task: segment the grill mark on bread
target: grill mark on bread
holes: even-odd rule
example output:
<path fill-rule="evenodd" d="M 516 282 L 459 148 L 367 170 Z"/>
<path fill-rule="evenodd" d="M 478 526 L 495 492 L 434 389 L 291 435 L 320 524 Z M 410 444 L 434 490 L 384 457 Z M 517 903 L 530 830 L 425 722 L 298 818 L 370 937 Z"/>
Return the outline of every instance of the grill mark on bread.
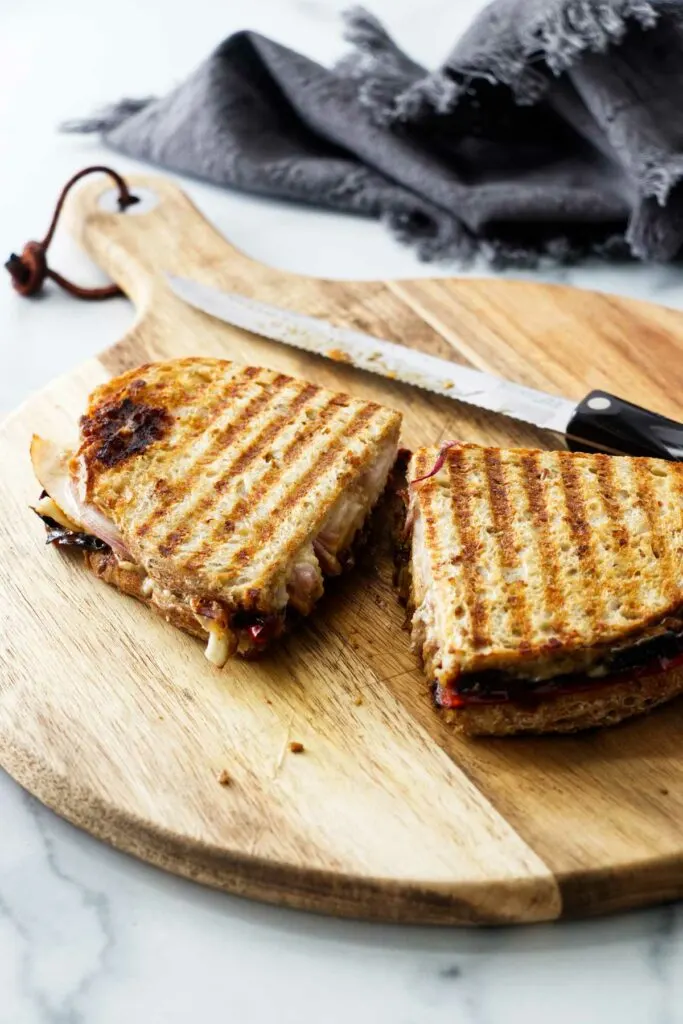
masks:
<path fill-rule="evenodd" d="M 86 420 L 99 413 L 101 409 L 111 404 L 114 399 L 119 402 L 132 398 L 136 401 L 144 399 L 147 404 L 160 401 L 165 405 L 169 404 L 168 386 L 164 379 L 151 383 L 143 376 L 131 381 L 127 380 L 112 391 L 111 387 L 103 389 L 103 398 L 90 407 Z M 217 392 L 209 404 L 203 407 L 204 421 L 213 416 L 240 390 L 245 377 L 250 379 L 262 371 L 258 368 L 246 367 L 239 380 L 235 381 L 235 376 L 226 384 L 225 380 L 218 378 L 215 382 Z M 178 461 L 194 443 L 197 435 L 204 429 L 203 424 L 199 431 L 192 431 L 185 422 L 183 428 L 183 442 L 174 449 L 174 457 Z M 147 364 L 138 370 L 130 371 L 126 378 L 143 370 L 151 368 L 152 364 Z M 83 435 L 87 437 L 87 430 L 82 430 Z M 172 485 L 168 485 L 170 495 Z"/>
<path fill-rule="evenodd" d="M 238 496 L 232 505 L 224 510 L 227 521 L 234 526 L 235 521 L 247 516 L 250 511 L 258 507 L 267 495 L 272 485 L 277 483 L 286 467 L 290 466 L 301 453 L 302 448 L 322 427 L 326 425 L 340 407 L 336 395 L 317 410 L 315 419 L 309 422 L 299 431 L 292 438 L 278 454 L 277 461 L 273 460 L 257 482 L 256 487 L 243 497 Z M 222 534 L 226 533 L 226 521 L 218 523 L 202 547 L 193 553 L 187 563 L 188 568 L 194 568 L 200 564 Z M 229 480 L 237 470 L 231 469 L 224 479 Z M 307 399 L 299 403 L 302 408 Z M 245 469 L 246 465 L 239 468 Z"/>
<path fill-rule="evenodd" d="M 261 411 L 290 381 L 286 376 L 279 374 L 265 387 L 249 401 L 245 407 L 217 433 L 209 446 L 191 466 L 189 471 L 174 489 L 177 496 L 181 497 L 187 492 L 188 488 L 205 470 L 227 445 L 234 441 L 239 432 L 250 419 Z M 244 388 L 245 380 L 241 377 L 232 380 L 224 393 L 222 400 L 212 412 L 215 417 L 237 397 Z M 196 441 L 197 436 L 201 436 L 206 430 L 206 421 L 196 431 L 191 433 L 179 456 L 192 447 Z M 256 376 L 255 372 L 243 375 L 248 378 L 246 383 L 251 384 Z M 247 370 L 254 371 L 250 366 Z"/>
<path fill-rule="evenodd" d="M 413 456 L 415 467 L 413 472 L 410 476 L 410 480 L 415 480 L 425 475 L 434 464 L 435 459 L 428 459 L 428 453 L 432 449 L 419 449 Z M 419 493 L 424 484 L 417 484 L 414 493 Z"/>
<path fill-rule="evenodd" d="M 182 501 L 194 481 L 220 452 L 222 448 L 230 444 L 253 416 L 259 413 L 289 378 L 279 374 L 272 383 L 272 391 L 263 390 L 252 398 L 248 403 L 216 436 L 207 450 L 191 464 L 187 474 L 176 483 L 165 482 L 165 487 L 155 490 L 156 504 L 146 519 L 137 528 L 137 536 L 144 536 L 155 523 L 168 516 L 171 509 Z M 246 367 L 243 375 L 230 381 L 216 401 L 209 406 L 208 415 L 217 419 L 224 407 L 229 405 L 244 387 L 244 377 L 253 378 L 260 372 L 260 368 Z M 174 461 L 179 462 L 185 453 L 190 450 L 206 429 L 206 420 L 195 432 L 185 426 L 183 432 L 186 440 L 174 454 Z"/>
<path fill-rule="evenodd" d="M 92 503 L 119 527 L 133 555 L 165 593 L 215 599 L 229 608 L 249 607 L 267 614 L 282 601 L 284 571 L 291 561 L 291 534 L 304 529 L 307 540 L 315 535 L 344 490 L 360 488 L 361 473 L 386 449 L 381 444 L 396 441 L 401 415 L 372 403 L 368 411 L 372 421 L 335 454 L 320 480 L 311 480 L 301 502 L 281 510 L 282 492 L 291 488 L 367 402 L 266 370 L 243 368 L 222 360 L 187 360 L 153 364 L 142 381 L 128 376 L 92 393 L 90 407 L 100 404 L 112 394 L 143 396 L 146 402 L 167 410 L 174 417 L 171 432 L 158 448 L 124 464 L 121 471 L 109 468 L 99 473 Z M 195 516 L 193 507 L 225 472 L 246 451 L 256 435 L 284 413 L 282 433 L 241 474 L 234 475 L 205 516 Z M 223 509 L 258 489 L 267 491 L 263 500 L 253 502 L 230 533 L 230 522 L 196 574 L 187 572 L 187 560 L 221 521 Z M 190 527 L 187 538 L 167 560 L 160 555 L 159 540 L 187 521 Z M 207 465 L 207 453 L 216 443 L 216 438 L 242 414 L 244 427 L 227 443 Z M 136 531 L 160 503 L 165 507 L 158 519 L 141 538 Z M 272 541 L 261 544 L 262 525 L 250 521 L 271 518 Z M 246 564 L 233 562 L 236 548 L 249 545 L 252 556 Z M 309 400 L 298 413 L 293 413 L 292 403 L 306 386 Z M 188 475 L 202 459 L 206 470 L 194 486 Z M 298 446 L 283 466 L 278 461 L 296 434 Z M 265 392 L 272 400 L 255 415 L 253 401 Z M 261 477 L 272 468 L 279 481 L 265 489 Z M 320 413 L 329 402 L 329 426 Z"/>
<path fill-rule="evenodd" d="M 215 489 L 219 491 L 224 490 L 226 482 L 246 469 L 260 454 L 264 454 L 264 449 L 272 445 L 281 433 L 283 428 L 283 418 L 285 424 L 290 424 L 307 403 L 317 394 L 318 388 L 308 383 L 291 403 L 282 417 L 269 423 L 239 455 L 237 459 L 217 481 Z M 297 444 L 302 442 L 318 429 L 318 423 L 311 422 L 289 442 L 282 453 L 278 453 L 278 464 L 280 468 L 288 463 L 290 453 Z M 255 492 L 250 492 L 250 500 L 260 495 L 260 490 L 258 486 Z M 328 406 L 336 404 L 333 399 L 320 409 L 325 411 Z"/>
<path fill-rule="evenodd" d="M 647 463 L 642 460 L 634 460 L 631 467 L 636 484 L 637 500 L 646 518 L 650 531 L 652 552 L 656 561 L 653 567 L 663 597 L 671 600 L 675 593 L 675 571 L 672 563 L 670 545 L 667 537 L 663 535 L 660 525 L 661 519 L 653 484 L 653 475 Z M 631 592 L 632 587 L 626 589 Z"/>
<path fill-rule="evenodd" d="M 276 522 L 271 514 L 268 520 L 261 519 L 251 524 L 251 529 L 258 534 L 258 543 L 263 544 L 271 539 L 281 523 L 281 519 L 288 510 L 297 506 L 306 491 L 311 489 L 333 463 L 338 453 L 346 447 L 349 442 L 382 408 L 374 403 L 368 403 L 356 411 L 340 432 L 327 444 L 323 452 L 284 495 L 277 509 L 279 515 Z M 307 527 L 305 532 L 300 528 L 291 535 L 286 546 L 289 553 L 299 549 L 310 531 Z M 234 562 L 245 561 L 250 558 L 250 548 L 243 546 L 233 556 Z M 264 570 L 266 574 L 272 565 L 272 561 L 265 565 Z"/>
<path fill-rule="evenodd" d="M 309 384 L 302 384 L 301 388 L 283 411 L 273 419 L 266 423 L 256 436 L 248 443 L 247 447 L 237 452 L 235 457 L 207 491 L 200 498 L 190 511 L 192 519 L 204 515 L 219 504 L 222 493 L 227 483 L 246 470 L 249 465 L 271 445 L 282 431 L 319 390 L 316 386 Z M 165 557 L 171 555 L 183 541 L 191 530 L 184 522 L 168 534 L 159 545 L 159 551 Z M 265 392 L 257 411 L 274 397 L 279 388 L 272 393 Z M 210 546 L 214 537 L 209 537 L 205 543 L 193 557 L 195 559 Z M 221 445 L 229 444 L 235 433 Z M 245 412 L 260 400 L 256 399 L 247 408 Z M 253 415 L 253 410 L 249 414 L 248 419 Z M 289 381 L 281 377 L 279 381 Z"/>
<path fill-rule="evenodd" d="M 683 512 L 683 475 L 669 475 L 667 479 L 667 489 L 670 496 L 670 500 L 676 500 L 680 511 Z M 676 574 L 676 578 L 680 580 L 683 573 L 683 515 L 679 515 L 679 526 L 677 532 L 678 536 L 677 540 L 676 551 L 679 561 L 679 568 Z"/>
<path fill-rule="evenodd" d="M 597 568 L 592 547 L 591 528 L 586 517 L 584 497 L 575 459 L 572 455 L 561 455 L 558 459 L 563 488 L 566 511 L 566 517 L 574 543 L 576 556 L 579 564 L 580 575 L 576 576 L 576 588 L 569 588 L 565 599 L 577 598 L 581 600 L 585 614 L 591 623 L 596 623 L 601 613 L 601 602 L 595 590 L 597 576 Z"/>
<path fill-rule="evenodd" d="M 222 414 L 241 394 L 252 382 L 260 383 L 257 379 L 263 371 L 260 367 L 243 367 L 231 377 L 227 383 L 219 378 L 215 383 L 217 389 L 215 395 L 204 405 L 205 396 L 202 396 L 202 422 L 198 423 L 195 431 L 189 429 L 187 423 L 183 424 L 183 441 L 174 451 L 174 461 L 179 464 L 186 454 L 192 450 L 198 437 L 204 433 L 208 424 L 219 419 Z M 186 476 L 177 485 L 171 485 L 174 493 L 181 497 L 186 489 Z M 206 460 L 212 449 L 208 449 L 200 457 L 200 464 Z M 253 401 L 261 397 L 255 395 Z"/>
<path fill-rule="evenodd" d="M 487 479 L 490 507 L 495 529 L 495 536 L 499 560 L 503 572 L 513 572 L 520 568 L 521 562 L 518 552 L 518 544 L 514 523 L 514 517 L 508 498 L 509 487 L 500 451 L 496 449 L 485 449 L 484 454 L 485 475 Z M 531 632 L 531 624 L 527 605 L 526 584 L 522 579 L 509 581 L 504 579 L 504 588 L 507 593 L 508 629 L 516 636 L 520 636 L 520 646 L 528 645 Z"/>
<path fill-rule="evenodd" d="M 256 395 L 238 412 L 237 416 L 229 421 L 214 438 L 207 450 L 191 464 L 187 474 L 178 482 L 170 485 L 157 495 L 156 505 L 146 520 L 137 530 L 138 535 L 146 534 L 153 524 L 167 517 L 172 509 L 182 501 L 194 483 L 207 469 L 224 448 L 232 444 L 253 417 L 259 414 L 279 391 L 279 382 L 273 382 L 274 391 L 270 393 L 264 389 Z M 186 449 L 191 447 L 204 432 L 204 428 L 195 433 L 191 433 Z M 229 399 L 233 399 L 238 388 L 230 391 Z"/>
<path fill-rule="evenodd" d="M 535 534 L 544 592 L 545 609 L 552 621 L 554 635 L 559 639 L 567 634 L 567 624 L 564 612 L 565 599 L 561 583 L 562 573 L 562 562 L 551 532 L 545 490 L 541 483 L 542 475 L 544 471 L 538 453 L 523 454 L 520 460 L 522 470 L 521 477 Z"/>
<path fill-rule="evenodd" d="M 349 441 L 360 434 L 362 430 L 382 408 L 374 403 L 369 402 L 356 411 L 339 433 L 328 443 L 322 455 L 316 461 L 284 496 L 283 501 L 277 506 L 280 512 L 297 506 L 307 489 L 311 488 L 333 464 L 336 456 L 347 446 Z M 271 521 L 263 536 L 267 539 L 272 536 L 274 529 Z M 362 455 L 369 461 L 375 452 L 366 449 Z M 352 462 L 348 460 L 355 473 L 358 469 L 355 455 Z M 296 535 L 290 545 L 296 543 Z"/>
<path fill-rule="evenodd" d="M 468 485 L 468 450 L 460 448 L 454 448 L 447 453 L 445 462 L 449 476 L 452 500 L 456 511 L 456 527 L 460 541 L 464 590 L 464 598 L 469 614 L 472 636 L 472 644 L 475 649 L 486 647 L 489 643 L 487 602 L 482 597 L 480 586 L 480 579 L 476 569 L 479 559 L 479 543 L 476 537 L 476 526 L 472 523 Z M 430 488 L 435 486 L 432 480 L 428 480 Z"/>
<path fill-rule="evenodd" d="M 615 461 L 608 455 L 595 455 L 597 490 L 610 523 L 612 542 L 612 552 L 616 563 L 614 567 L 620 579 L 627 579 L 632 570 L 632 563 L 630 552 L 631 535 L 623 519 L 623 500 L 615 495 L 620 486 L 615 476 Z M 633 586 L 625 589 L 622 602 L 622 608 L 628 617 L 637 615 L 639 604 L 639 587 Z"/>

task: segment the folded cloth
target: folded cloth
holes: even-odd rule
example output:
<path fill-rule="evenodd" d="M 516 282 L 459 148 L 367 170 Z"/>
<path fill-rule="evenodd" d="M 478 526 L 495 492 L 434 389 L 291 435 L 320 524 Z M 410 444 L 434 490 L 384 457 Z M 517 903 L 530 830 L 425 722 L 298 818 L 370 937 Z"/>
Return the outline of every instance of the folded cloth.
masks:
<path fill-rule="evenodd" d="M 438 71 L 428 72 L 399 49 L 372 14 L 357 8 L 347 14 L 347 36 L 355 49 L 332 71 L 261 35 L 245 31 L 227 38 L 189 78 L 162 99 L 124 100 L 98 116 L 64 125 L 65 130 L 101 132 L 108 145 L 128 155 L 221 185 L 382 218 L 402 239 L 414 245 L 422 258 L 467 258 L 480 252 L 497 264 L 532 265 L 543 256 L 566 262 L 588 254 L 658 260 L 673 260 L 683 248 L 683 0 L 495 0 L 477 18 Z"/>

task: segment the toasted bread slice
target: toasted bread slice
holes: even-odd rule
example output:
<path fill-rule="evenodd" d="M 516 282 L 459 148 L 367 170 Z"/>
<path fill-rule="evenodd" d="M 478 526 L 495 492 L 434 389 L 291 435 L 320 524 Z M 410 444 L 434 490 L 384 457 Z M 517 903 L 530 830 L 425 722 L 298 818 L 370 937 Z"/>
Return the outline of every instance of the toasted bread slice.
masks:
<path fill-rule="evenodd" d="M 526 731 L 568 731 L 622 720 L 683 690 L 683 672 L 676 670 L 683 648 L 683 464 L 594 454 L 499 449 L 456 444 L 416 451 L 408 467 L 407 526 L 410 555 L 404 574 L 404 593 L 410 605 L 413 643 L 423 660 L 439 705 L 451 709 L 452 723 L 467 733 L 498 734 Z"/>
<path fill-rule="evenodd" d="M 221 642 L 212 643 L 214 661 L 280 631 L 288 605 L 307 615 L 323 592 L 323 575 L 340 573 L 354 541 L 383 490 L 395 456 L 401 420 L 399 413 L 265 369 L 198 357 L 150 364 L 129 372 L 94 390 L 81 423 L 81 443 L 67 463 L 71 486 L 63 484 L 65 457 L 37 438 L 32 450 L 36 472 L 52 502 L 45 513 L 54 521 L 53 505 L 64 513 L 61 526 L 94 534 L 113 551 L 114 561 L 93 549 L 87 560 L 104 578 L 130 592 L 131 568 L 141 576 L 139 595 L 186 630 L 190 622 Z"/>

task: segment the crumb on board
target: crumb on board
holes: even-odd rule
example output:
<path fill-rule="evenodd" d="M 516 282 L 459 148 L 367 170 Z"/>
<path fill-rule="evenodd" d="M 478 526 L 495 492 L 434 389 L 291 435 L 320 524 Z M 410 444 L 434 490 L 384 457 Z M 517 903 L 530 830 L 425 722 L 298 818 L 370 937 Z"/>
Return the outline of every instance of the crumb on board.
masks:
<path fill-rule="evenodd" d="M 355 697 L 354 702 L 355 706 L 361 706 L 363 703 L 363 698 L 360 694 Z"/>
<path fill-rule="evenodd" d="M 273 701 L 268 698 L 265 698 L 265 703 L 269 705 L 272 705 Z"/>
<path fill-rule="evenodd" d="M 334 348 L 327 351 L 328 358 L 338 362 L 352 363 L 350 355 L 341 349 Z"/>
<path fill-rule="evenodd" d="M 228 786 L 232 783 L 232 779 L 230 775 L 226 769 L 223 769 L 219 774 L 217 778 L 218 781 L 221 786 Z"/>
<path fill-rule="evenodd" d="M 291 741 L 289 744 L 289 751 L 296 754 L 304 752 L 304 746 L 302 742 L 296 741 Z"/>

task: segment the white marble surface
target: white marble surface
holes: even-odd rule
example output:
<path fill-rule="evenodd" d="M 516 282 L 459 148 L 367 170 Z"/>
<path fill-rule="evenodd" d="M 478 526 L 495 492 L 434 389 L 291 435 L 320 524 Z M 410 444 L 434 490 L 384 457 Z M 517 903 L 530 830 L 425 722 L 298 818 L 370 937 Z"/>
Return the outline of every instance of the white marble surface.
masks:
<path fill-rule="evenodd" d="M 595 922 L 483 932 L 383 927 L 329 920 L 252 904 L 211 892 L 159 872 L 111 850 L 53 816 L 0 773 L 0 1024 L 142 1024 L 229 1021 L 251 1024 L 320 1021 L 326 1024 L 503 1024 L 509 1022 L 571 1024 L 674 1024 L 683 1020 L 683 916 L 678 908 L 663 908 Z M 181 77 L 227 33 L 241 27 L 254 27 L 327 62 L 342 52 L 337 19 L 344 0 L 115 0 L 41 0 L 15 5 L 0 1 L 0 250 L 9 250 L 42 233 L 58 187 L 78 167 L 107 159 L 126 171 L 134 165 L 105 151 L 94 141 L 58 137 L 57 122 L 123 94 L 138 95 L 163 90 Z M 298 270 L 334 276 L 412 276 L 435 272 L 418 264 L 376 224 L 225 193 L 193 183 L 186 186 L 200 206 L 239 247 L 264 260 Z M 6 412 L 55 375 L 118 339 L 130 321 L 131 311 L 124 299 L 93 307 L 56 294 L 35 303 L 21 302 L 0 280 L 0 413 Z M 418 58 L 435 63 L 481 0 L 375 0 L 373 6 Z M 549 275 L 552 279 L 650 298 L 683 308 L 683 279 L 672 269 L 586 267 Z M 99 275 L 61 234 L 52 257 L 64 271 L 94 284 Z"/>

